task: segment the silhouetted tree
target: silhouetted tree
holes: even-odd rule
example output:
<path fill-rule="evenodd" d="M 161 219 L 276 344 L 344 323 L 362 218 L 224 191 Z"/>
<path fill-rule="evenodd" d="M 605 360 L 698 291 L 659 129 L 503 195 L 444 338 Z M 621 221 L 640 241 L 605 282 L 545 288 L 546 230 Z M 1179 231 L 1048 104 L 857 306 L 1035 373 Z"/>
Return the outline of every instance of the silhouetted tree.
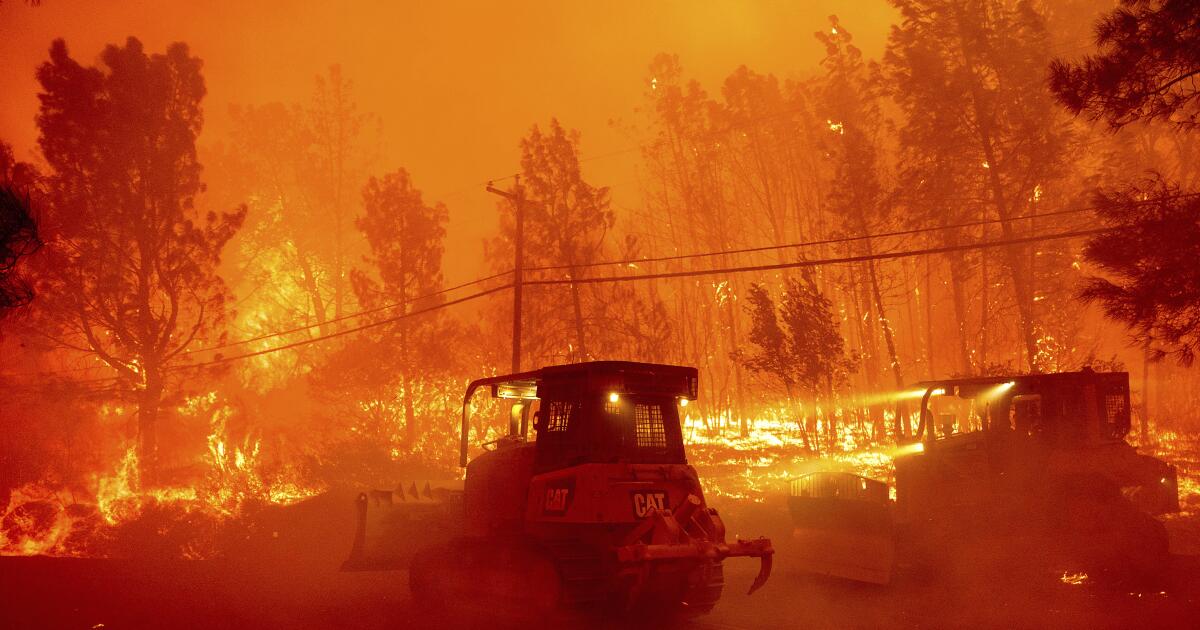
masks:
<path fill-rule="evenodd" d="M 1163 120 L 1183 127 L 1195 127 L 1200 121 L 1200 111 L 1196 81 L 1200 71 L 1200 0 L 1122 0 L 1119 5 L 1095 24 L 1095 40 L 1101 52 L 1086 57 L 1078 63 L 1055 59 L 1050 65 L 1050 88 L 1062 103 L 1074 114 L 1085 113 L 1094 120 L 1104 119 L 1113 130 L 1135 121 Z"/>
<path fill-rule="evenodd" d="M 825 45 L 826 55 L 821 62 L 827 73 L 818 91 L 820 111 L 826 116 L 828 132 L 824 145 L 831 164 L 831 173 L 827 182 L 830 210 L 839 220 L 842 234 L 854 237 L 863 237 L 883 230 L 891 219 L 890 203 L 882 180 L 884 125 L 880 104 L 880 87 L 872 75 L 878 73 L 877 66 L 866 62 L 848 30 L 840 24 L 836 16 L 830 16 L 830 31 L 817 32 L 815 37 Z M 863 313 L 863 338 L 871 341 L 865 350 L 872 363 L 878 364 L 874 346 L 876 324 L 883 338 L 895 387 L 903 387 L 904 380 L 893 328 L 884 305 L 880 268 L 874 260 L 866 260 L 852 274 L 852 289 Z M 849 254 L 870 256 L 875 253 L 871 240 L 864 239 L 854 243 Z M 868 369 L 868 382 L 874 389 L 876 376 L 874 369 Z"/>
<path fill-rule="evenodd" d="M 800 278 L 786 278 L 781 302 L 777 308 L 765 285 L 752 284 L 748 292 L 745 308 L 751 319 L 750 342 L 757 347 L 757 351 L 740 357 L 749 369 L 770 375 L 778 380 L 790 398 L 802 394 L 815 397 L 828 397 L 843 381 L 852 362 L 847 359 L 843 339 L 838 329 L 831 302 L 818 288 L 811 275 L 806 273 Z"/>
<path fill-rule="evenodd" d="M 646 232 L 660 239 L 660 247 L 667 252 L 699 251 L 720 252 L 743 247 L 750 232 L 747 227 L 759 214 L 748 209 L 766 198 L 755 198 L 748 170 L 736 175 L 743 186 L 730 187 L 731 154 L 745 148 L 752 152 L 754 142 L 770 135 L 761 125 L 764 120 L 748 120 L 741 94 L 744 90 L 770 91 L 747 74 L 727 81 L 726 107 L 710 99 L 697 81 L 686 79 L 677 55 L 658 54 L 650 63 L 646 97 L 654 134 L 643 153 L 655 181 L 648 192 L 649 213 L 641 219 Z M 739 292 L 736 277 L 705 279 L 682 278 L 673 283 L 674 303 L 672 318 L 677 325 L 680 360 L 698 367 L 708 376 L 702 383 L 707 411 L 700 414 L 704 419 L 726 415 L 738 422 L 741 434 L 748 434 L 748 418 L 742 411 L 744 388 L 742 363 L 730 359 L 741 346 L 742 309 L 738 307 Z M 734 256 L 716 256 L 712 260 L 723 265 L 737 264 Z M 777 111 L 772 120 L 782 127 L 788 122 Z"/>
<path fill-rule="evenodd" d="M 556 278 L 574 278 L 583 273 L 586 265 L 600 259 L 605 237 L 615 222 L 606 187 L 593 186 L 584 179 L 579 162 L 580 132 L 566 129 L 553 118 L 545 131 L 535 125 L 521 143 L 521 182 L 525 190 L 524 223 L 524 262 L 527 267 L 551 266 L 562 267 L 549 273 Z M 594 305 L 586 300 L 583 285 L 571 284 L 564 289 L 549 287 L 530 291 L 525 303 L 525 325 L 539 332 L 527 339 L 535 361 L 544 361 L 556 356 L 572 361 L 584 360 L 593 355 L 589 349 L 597 323 L 589 311 Z M 502 201 L 502 235 L 489 244 L 489 254 L 499 267 L 509 267 L 515 232 L 511 204 Z"/>
<path fill-rule="evenodd" d="M 808 272 L 798 279 L 793 277 L 785 279 L 783 295 L 777 308 L 767 288 L 760 284 L 751 284 L 745 308 L 751 319 L 748 341 L 757 348 L 753 353 L 740 353 L 737 358 L 752 371 L 769 376 L 781 384 L 789 400 L 795 402 L 797 396 L 803 395 L 816 399 L 829 399 L 836 387 L 842 384 L 853 363 L 846 357 L 844 341 L 839 331 L 831 302 L 819 289 Z M 815 423 L 800 423 L 806 434 L 815 429 Z"/>
<path fill-rule="evenodd" d="M 750 284 L 746 297 L 748 303 L 744 306 L 751 319 L 748 340 L 759 349 L 753 353 L 741 353 L 738 357 L 751 371 L 770 376 L 781 384 L 790 400 L 795 395 L 802 368 L 790 355 L 787 336 L 778 321 L 777 308 L 768 290 L 763 284 Z"/>
<path fill-rule="evenodd" d="M 1100 303 L 1108 316 L 1130 326 L 1136 343 L 1146 348 L 1155 360 L 1172 354 L 1181 365 L 1191 365 L 1200 346 L 1200 265 L 1195 264 L 1200 253 L 1200 198 L 1194 195 L 1179 198 L 1179 189 L 1160 180 L 1131 185 L 1120 190 L 1101 192 L 1096 195 L 1096 211 L 1103 223 L 1114 230 L 1092 239 L 1086 246 L 1085 255 L 1112 278 L 1092 277 L 1082 287 L 1081 298 Z"/>
<path fill-rule="evenodd" d="M 137 445 L 144 483 L 154 483 L 158 448 L 157 429 L 161 400 L 171 386 L 171 366 L 186 361 L 185 351 L 200 339 L 220 340 L 230 295 L 216 271 L 222 247 L 241 225 L 246 211 L 198 216 L 192 201 L 202 188 L 194 141 L 202 126 L 201 100 L 206 92 L 200 62 L 182 42 L 170 45 L 164 54 L 147 54 L 139 40 L 130 37 L 123 46 L 109 45 L 101 54 L 99 67 L 84 67 L 71 57 L 62 39 L 52 43 L 49 60 L 38 69 L 41 107 L 37 117 L 40 147 L 49 165 L 47 214 L 54 228 L 43 274 L 37 284 L 43 330 L 60 345 L 96 356 L 116 372 L 120 383 L 137 397 Z"/>
<path fill-rule="evenodd" d="M 906 155 L 926 155 L 925 159 L 905 164 L 903 178 L 910 194 L 946 205 L 965 204 L 964 197 L 980 199 L 978 206 L 998 222 L 998 237 L 1006 240 L 1044 228 L 1046 223 L 1018 219 L 1041 212 L 1051 199 L 1064 199 L 1060 189 L 1068 164 L 1069 133 L 1055 117 L 1056 109 L 1044 86 L 1049 41 L 1042 14 L 1033 2 L 1007 0 L 891 0 L 903 17 L 889 38 L 886 65 L 907 118 L 900 139 L 907 144 Z M 1041 346 L 1046 331 L 1040 312 L 1050 307 L 1046 296 L 1057 295 L 1052 283 L 1061 278 L 1063 268 L 1047 264 L 1046 248 L 1011 245 L 999 248 L 1000 260 L 1015 311 L 1016 336 L 1029 370 L 1038 371 L 1046 367 Z M 957 239 L 964 235 L 947 230 L 942 237 Z M 988 287 L 994 282 L 985 278 L 979 286 Z M 981 309 L 995 309 L 989 300 Z M 957 200 L 946 198 L 952 190 Z"/>
<path fill-rule="evenodd" d="M 1095 34 L 1101 52 L 1074 65 L 1057 59 L 1051 65 L 1050 89 L 1071 112 L 1105 120 L 1123 141 L 1113 159 L 1119 175 L 1130 170 L 1130 156 L 1136 156 L 1142 164 L 1187 180 L 1195 179 L 1194 137 L 1187 133 L 1195 130 L 1198 120 L 1196 78 L 1200 71 L 1200 3 L 1193 0 L 1127 0 L 1096 23 Z M 1200 280 L 1194 263 L 1200 255 L 1200 225 L 1197 218 L 1200 203 L 1194 195 L 1182 196 L 1181 185 L 1158 176 L 1097 192 L 1097 214 L 1103 223 L 1116 230 L 1089 240 L 1083 255 L 1113 278 L 1089 277 L 1080 292 L 1081 298 L 1101 304 L 1108 316 L 1130 327 L 1135 341 L 1144 348 L 1149 359 L 1158 360 L 1170 355 L 1183 365 L 1192 365 L 1200 336 Z M 1174 124 L 1177 130 L 1165 154 L 1157 148 L 1161 134 L 1152 124 L 1155 120 Z"/>
<path fill-rule="evenodd" d="M 853 362 L 847 358 L 843 339 L 839 331 L 832 303 L 818 288 L 810 274 L 803 274 L 800 279 L 790 278 L 785 282 L 785 291 L 780 308 L 780 316 L 788 334 L 788 352 L 801 366 L 800 383 L 808 392 L 822 398 L 828 398 L 844 380 Z"/>
<path fill-rule="evenodd" d="M 41 244 L 31 205 L 31 193 L 38 176 L 32 166 L 15 160 L 10 146 L 0 141 L 0 319 L 12 308 L 27 304 L 33 297 L 32 289 L 16 271 L 16 265 L 20 259 L 34 252 Z"/>
<path fill-rule="evenodd" d="M 352 275 L 352 284 L 360 304 L 368 310 L 389 304 L 396 305 L 385 314 L 393 316 L 428 307 L 441 302 L 441 297 L 429 295 L 442 287 L 441 269 L 448 211 L 443 203 L 427 204 L 403 168 L 378 178 L 370 177 L 363 189 L 365 214 L 355 222 L 371 247 L 370 262 L 378 273 L 378 280 L 357 269 Z M 414 380 L 423 380 L 413 371 L 419 366 L 428 366 L 431 348 L 436 342 L 435 313 L 404 319 L 388 326 L 377 355 L 389 382 L 399 382 L 399 396 L 404 407 L 405 439 L 410 443 L 418 436 L 418 422 L 414 408 Z M 426 359 L 418 362 L 418 355 Z"/>

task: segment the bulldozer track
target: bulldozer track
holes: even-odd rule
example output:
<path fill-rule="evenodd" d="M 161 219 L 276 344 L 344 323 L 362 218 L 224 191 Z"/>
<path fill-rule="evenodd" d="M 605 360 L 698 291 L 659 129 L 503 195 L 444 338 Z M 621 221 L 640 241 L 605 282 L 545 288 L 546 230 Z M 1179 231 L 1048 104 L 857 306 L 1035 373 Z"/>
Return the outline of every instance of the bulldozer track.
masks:
<path fill-rule="evenodd" d="M 609 574 L 606 570 L 603 559 L 599 551 L 593 547 L 576 543 L 552 543 L 545 546 L 555 561 L 561 581 L 562 592 L 561 596 L 563 603 L 569 606 L 578 606 L 599 603 L 605 600 L 609 595 L 607 585 Z"/>
<path fill-rule="evenodd" d="M 687 627 L 698 630 L 750 630 L 750 628 L 746 626 L 739 626 L 720 622 L 702 621 L 691 621 Z"/>

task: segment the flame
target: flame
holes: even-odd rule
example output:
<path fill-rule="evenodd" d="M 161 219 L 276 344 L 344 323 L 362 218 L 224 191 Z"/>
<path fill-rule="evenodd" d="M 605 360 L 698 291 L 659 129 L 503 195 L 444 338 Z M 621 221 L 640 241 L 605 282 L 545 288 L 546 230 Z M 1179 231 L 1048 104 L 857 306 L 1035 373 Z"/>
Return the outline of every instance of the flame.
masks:
<path fill-rule="evenodd" d="M 1089 577 L 1087 573 L 1079 572 L 1068 572 L 1064 571 L 1060 579 L 1062 583 L 1075 586 L 1082 585 L 1088 581 Z"/>
<path fill-rule="evenodd" d="M 73 526 L 74 518 L 68 515 L 57 494 L 37 484 L 28 484 L 12 491 L 10 499 L 10 509 L 3 516 L 3 526 L 0 530 L 0 555 L 46 555 L 64 547 Z"/>
<path fill-rule="evenodd" d="M 727 415 L 703 417 L 688 415 L 684 421 L 685 440 L 688 444 L 689 460 L 698 470 L 707 495 L 727 500 L 764 503 L 771 494 L 784 491 L 789 478 L 815 468 L 833 468 L 849 470 L 866 477 L 890 481 L 894 453 L 891 447 L 875 443 L 871 436 L 848 420 L 851 409 L 808 405 L 815 413 L 811 432 L 801 428 L 801 421 L 787 408 L 768 410 L 750 421 L 751 428 L 745 436 L 710 429 L 733 424 Z M 837 438 L 832 441 L 829 434 L 835 420 L 837 427 Z M 885 416 L 884 421 L 891 423 L 893 416 Z"/>
<path fill-rule="evenodd" d="M 238 518 L 248 503 L 263 502 L 278 505 L 288 505 L 320 493 L 325 488 L 303 482 L 296 470 L 286 467 L 270 474 L 262 459 L 261 439 L 246 438 L 239 444 L 231 444 L 226 423 L 232 411 L 219 400 L 215 391 L 186 399 L 179 410 L 189 415 L 209 415 L 210 429 L 203 477 L 192 483 L 147 488 L 141 479 L 137 448 L 133 444 L 125 447 L 120 458 L 107 473 L 93 475 L 88 484 L 91 492 L 77 493 L 31 484 L 13 491 L 7 510 L 0 521 L 0 555 L 46 555 L 65 556 L 82 555 L 90 537 L 99 540 L 142 517 L 150 507 L 162 507 L 179 514 L 202 515 L 220 524 Z M 199 550 L 184 549 L 185 558 L 203 556 Z M 121 407 L 109 409 L 115 415 L 122 415 Z"/>

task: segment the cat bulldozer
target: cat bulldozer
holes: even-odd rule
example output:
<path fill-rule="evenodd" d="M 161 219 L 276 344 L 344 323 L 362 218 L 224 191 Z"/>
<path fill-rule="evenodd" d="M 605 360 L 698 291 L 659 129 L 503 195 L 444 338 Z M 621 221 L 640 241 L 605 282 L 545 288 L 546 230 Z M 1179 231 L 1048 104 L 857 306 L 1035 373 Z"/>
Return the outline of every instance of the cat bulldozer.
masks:
<path fill-rule="evenodd" d="M 358 532 L 345 570 L 407 568 L 414 601 L 446 607 L 479 606 L 491 611 L 525 612 L 589 608 L 687 615 L 708 613 L 724 589 L 723 560 L 734 557 L 759 557 L 761 567 L 748 592 L 761 588 L 771 573 L 773 548 L 767 538 L 728 541 L 721 517 L 706 504 L 697 471 L 687 463 L 678 409 L 697 398 L 696 368 L 641 363 L 604 361 L 547 367 L 538 370 L 475 380 L 468 385 L 463 403 L 459 465 L 467 468 L 462 490 L 430 484 L 358 495 Z M 508 435 L 484 446 L 486 451 L 468 461 L 471 397 L 480 387 L 511 403 Z M 422 542 L 412 554 L 397 550 L 416 540 Z M 531 416 L 536 439 L 527 439 Z"/>
<path fill-rule="evenodd" d="M 894 460 L 895 501 L 888 500 L 884 482 L 853 478 L 845 473 L 817 473 L 793 481 L 789 498 L 797 543 L 803 544 L 801 568 L 855 580 L 886 583 L 896 562 L 928 567 L 935 558 L 978 556 L 981 551 L 1008 556 L 1023 554 L 1029 559 L 1149 575 L 1161 569 L 1169 554 L 1166 528 L 1155 516 L 1180 510 L 1175 467 L 1139 452 L 1126 441 L 1131 419 L 1128 373 L 1098 373 L 1086 368 L 1080 372 L 955 379 L 924 382 L 897 397 L 920 401 L 916 425 L 900 420 L 897 426 L 900 437 Z"/>

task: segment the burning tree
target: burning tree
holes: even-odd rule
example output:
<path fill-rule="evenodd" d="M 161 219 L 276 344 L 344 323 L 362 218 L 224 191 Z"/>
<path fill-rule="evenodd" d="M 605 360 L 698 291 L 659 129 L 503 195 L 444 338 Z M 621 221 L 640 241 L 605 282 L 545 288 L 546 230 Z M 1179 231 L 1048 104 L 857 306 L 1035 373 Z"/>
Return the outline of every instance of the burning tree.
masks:
<path fill-rule="evenodd" d="M 579 164 L 579 132 L 566 130 L 553 118 L 545 134 L 536 125 L 521 143 L 522 154 L 521 165 L 529 197 L 526 231 L 527 252 L 543 252 L 538 258 L 543 265 L 564 266 L 562 274 L 571 280 L 580 276 L 583 265 L 600 260 L 605 236 L 615 223 L 607 188 L 593 186 L 584 180 Z M 561 321 L 564 334 L 550 340 L 567 339 L 569 349 L 565 354 L 570 362 L 590 358 L 585 320 L 583 290 L 581 284 L 568 284 L 568 309 L 551 299 L 542 300 L 544 324 L 557 327 Z M 554 353 L 562 352 L 560 348 L 549 350 Z"/>
<path fill-rule="evenodd" d="M 232 244 L 238 266 L 234 288 L 247 298 L 238 312 L 237 325 L 257 334 L 308 326 L 292 337 L 327 335 L 346 325 L 339 320 L 356 309 L 349 279 L 353 260 L 366 251 L 359 232 L 352 225 L 359 206 L 352 191 L 362 184 L 370 158 L 367 134 L 373 117 L 359 112 L 353 98 L 352 84 L 336 65 L 325 74 L 316 78 L 311 102 L 231 106 L 233 128 L 229 142 L 215 147 L 208 159 L 210 170 L 220 172 L 219 183 L 208 193 L 210 207 L 231 203 L 246 203 L 250 209 L 246 226 Z M 307 346 L 261 359 L 275 370 L 246 371 L 243 375 L 261 390 L 281 385 L 315 367 L 334 344 Z"/>
<path fill-rule="evenodd" d="M 821 61 L 827 72 L 819 91 L 821 109 L 825 113 L 829 132 L 825 145 L 830 159 L 832 172 L 828 182 L 830 211 L 839 219 L 842 234 L 860 238 L 882 229 L 891 219 L 891 209 L 882 178 L 881 144 L 883 140 L 884 124 L 880 107 L 880 89 L 871 76 L 876 70 L 864 61 L 860 50 L 852 44 L 852 35 L 832 16 L 830 32 L 817 32 L 817 37 L 826 47 L 826 57 Z M 885 343 L 889 368 L 896 387 L 903 387 L 904 379 L 893 328 L 886 311 L 881 270 L 875 261 L 869 258 L 852 273 L 851 293 L 857 312 L 864 313 L 863 317 L 855 318 L 865 327 L 860 336 L 870 343 L 864 358 L 877 366 L 879 353 L 875 352 L 876 323 Z M 877 252 L 869 239 L 854 241 L 852 255 L 871 256 Z M 878 374 L 876 368 L 867 370 L 868 385 L 874 390 Z"/>
<path fill-rule="evenodd" d="M 684 253 L 683 243 L 701 251 L 724 252 L 742 246 L 748 222 L 758 214 L 743 209 L 771 196 L 765 189 L 776 182 L 761 179 L 765 171 L 755 168 L 756 174 L 738 176 L 750 192 L 735 204 L 730 201 L 725 167 L 732 162 L 726 150 L 735 143 L 749 146 L 742 164 L 771 161 L 761 147 L 773 137 L 790 137 L 785 111 L 772 116 L 779 126 L 771 131 L 757 126 L 753 139 L 738 125 L 746 123 L 741 94 L 748 90 L 770 90 L 747 74 L 727 80 L 728 109 L 713 101 L 695 80 L 687 80 L 677 55 L 658 54 L 649 65 L 647 109 L 654 132 L 642 152 L 654 181 L 645 194 L 652 213 L 644 218 L 648 235 L 660 239 L 659 246 L 672 253 Z M 702 386 L 714 418 L 724 415 L 738 422 L 741 434 L 749 433 L 748 419 L 742 412 L 744 388 L 742 363 L 729 359 L 741 346 L 742 335 L 736 278 L 680 279 L 671 288 L 674 305 L 670 312 L 677 328 L 680 361 L 700 367 L 709 377 Z M 720 265 L 736 265 L 737 257 L 723 255 L 712 258 Z M 780 230 L 793 226 L 793 222 L 778 222 Z M 778 207 L 773 210 L 777 220 L 785 209 Z M 684 263 L 673 263 L 672 270 L 681 270 Z M 749 183 L 758 178 L 756 187 Z"/>
<path fill-rule="evenodd" d="M 885 65 L 906 118 L 900 137 L 905 155 L 918 157 L 907 165 L 903 177 L 909 197 L 918 203 L 932 202 L 959 220 L 968 208 L 996 222 L 1000 239 L 1008 240 L 1046 228 L 1048 221 L 1021 220 L 1045 211 L 1050 199 L 1062 199 L 1071 138 L 1059 120 L 1043 84 L 1049 39 L 1043 15 L 1030 3 L 987 0 L 892 0 L 903 18 L 890 35 Z M 1017 353 L 1034 372 L 1046 368 L 1044 312 L 1050 310 L 1048 299 L 1059 299 L 1054 308 L 1069 308 L 1066 292 L 1059 291 L 1065 253 L 1040 244 L 1037 248 L 1012 244 L 1000 248 L 1000 268 L 1011 290 L 1009 303 L 1015 310 Z M 986 303 L 981 307 L 981 334 L 995 327 L 986 317 L 995 297 L 985 292 L 990 283 L 982 266 L 980 286 Z M 955 295 L 959 330 L 965 329 L 966 297 Z M 951 245 L 966 235 L 957 230 L 940 231 L 945 244 Z"/>
<path fill-rule="evenodd" d="M 137 399 L 137 452 L 144 483 L 153 483 L 157 464 L 159 410 L 165 394 L 174 387 L 172 368 L 186 362 L 185 350 L 200 340 L 222 338 L 229 293 L 216 271 L 223 246 L 240 227 L 246 211 L 198 216 L 192 202 L 202 187 L 194 142 L 202 124 L 201 100 L 206 92 L 199 58 L 193 57 L 184 43 L 171 44 L 164 54 L 147 54 L 139 40 L 129 37 L 124 46 L 110 45 L 101 53 L 99 67 L 86 67 L 72 59 L 63 40 L 55 41 L 37 75 L 40 83 L 39 143 L 50 169 L 47 179 L 47 252 L 36 284 L 41 298 L 37 312 L 43 332 L 59 346 L 92 355 L 116 372 L 119 387 Z"/>
<path fill-rule="evenodd" d="M 360 303 L 367 308 L 377 308 L 384 304 L 395 305 L 392 315 L 402 315 L 438 304 L 441 298 L 432 294 L 442 287 L 441 267 L 448 211 L 443 203 L 427 204 L 403 168 L 379 178 L 371 177 L 363 188 L 365 215 L 356 221 L 371 247 L 370 261 L 378 272 L 378 281 L 358 270 L 352 275 L 352 284 Z M 418 361 L 414 346 L 420 345 L 422 359 L 429 356 L 430 346 L 437 343 L 435 338 L 437 314 L 402 319 L 387 328 L 381 345 L 392 350 L 377 355 L 391 357 L 385 364 L 391 380 L 397 377 L 404 410 L 405 440 L 411 444 L 418 435 L 417 417 L 414 408 L 414 381 L 420 378 L 414 373 L 420 365 L 428 367 L 428 361 Z"/>
<path fill-rule="evenodd" d="M 566 129 L 553 118 L 546 132 L 535 126 L 521 142 L 521 161 L 524 215 L 524 264 L 536 278 L 558 282 L 557 286 L 533 286 L 525 306 L 524 321 L 538 332 L 526 338 L 534 360 L 542 364 L 560 361 L 578 362 L 603 357 L 660 360 L 671 333 L 654 290 L 639 291 L 631 285 L 572 282 L 580 277 L 602 274 L 613 266 L 598 263 L 614 256 L 609 243 L 616 222 L 607 187 L 594 186 L 584 178 L 579 159 L 580 132 Z M 515 224 L 511 214 L 502 215 L 501 235 L 488 244 L 488 254 L 499 267 L 507 264 L 514 246 Z M 627 235 L 615 256 L 623 259 L 636 258 L 639 244 L 634 235 Z"/>

